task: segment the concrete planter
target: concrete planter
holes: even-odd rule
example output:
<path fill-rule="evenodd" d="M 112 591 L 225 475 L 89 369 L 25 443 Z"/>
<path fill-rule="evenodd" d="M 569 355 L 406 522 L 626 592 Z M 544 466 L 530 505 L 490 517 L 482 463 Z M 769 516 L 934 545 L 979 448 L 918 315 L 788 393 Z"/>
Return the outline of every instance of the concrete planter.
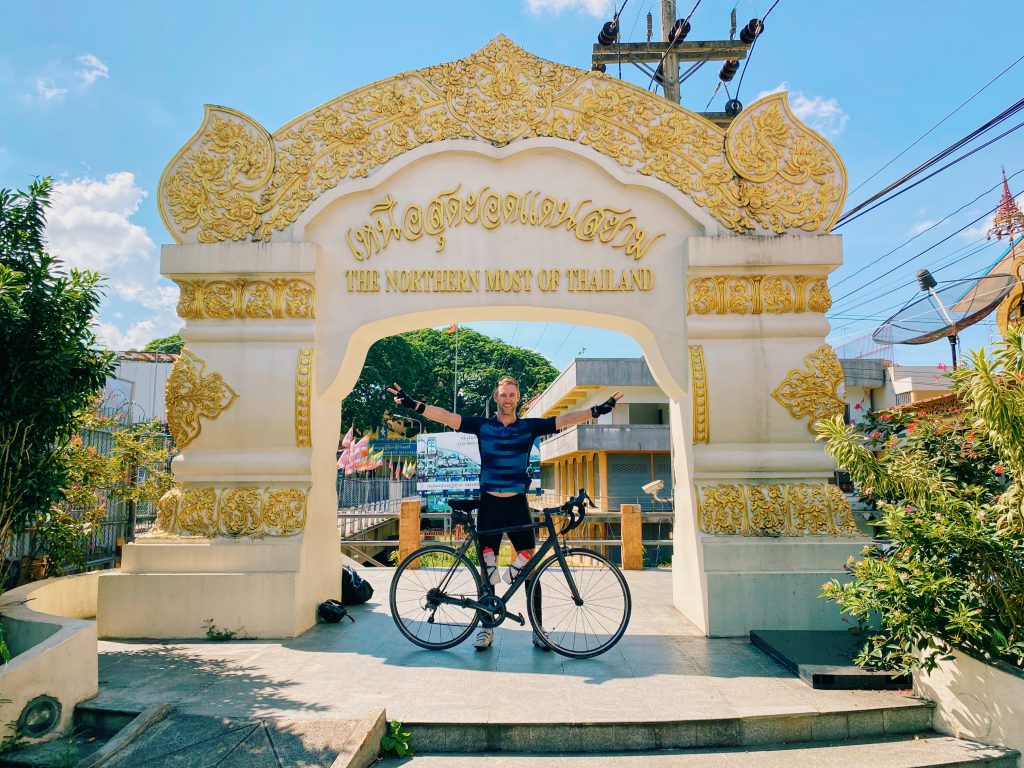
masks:
<path fill-rule="evenodd" d="M 54 738 L 71 724 L 74 707 L 80 702 L 98 694 L 98 658 L 95 616 L 99 572 L 94 572 L 30 583 L 5 593 L 0 599 L 0 615 L 6 640 L 13 656 L 10 662 L 0 668 L 0 690 L 8 703 L 0 702 L 0 725 L 17 721 L 27 702 L 41 696 L 50 696 L 60 704 L 60 722 L 42 738 Z"/>
<path fill-rule="evenodd" d="M 933 700 L 935 704 L 933 728 L 937 731 L 990 744 L 998 745 L 1024 751 L 1024 674 L 1004 664 L 980 661 L 959 650 L 954 650 L 952 660 L 939 662 L 938 668 L 929 673 L 918 670 L 913 673 L 914 695 Z"/>

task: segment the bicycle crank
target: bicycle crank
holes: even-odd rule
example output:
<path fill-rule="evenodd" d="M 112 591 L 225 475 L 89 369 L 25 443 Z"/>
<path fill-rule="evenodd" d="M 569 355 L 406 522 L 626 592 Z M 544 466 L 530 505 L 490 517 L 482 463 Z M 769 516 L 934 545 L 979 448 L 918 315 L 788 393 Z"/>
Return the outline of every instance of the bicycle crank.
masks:
<path fill-rule="evenodd" d="M 478 602 L 478 611 L 480 615 L 481 623 L 485 628 L 493 628 L 503 623 L 507 615 L 506 607 L 503 599 L 493 594 L 489 594 L 482 597 Z"/>

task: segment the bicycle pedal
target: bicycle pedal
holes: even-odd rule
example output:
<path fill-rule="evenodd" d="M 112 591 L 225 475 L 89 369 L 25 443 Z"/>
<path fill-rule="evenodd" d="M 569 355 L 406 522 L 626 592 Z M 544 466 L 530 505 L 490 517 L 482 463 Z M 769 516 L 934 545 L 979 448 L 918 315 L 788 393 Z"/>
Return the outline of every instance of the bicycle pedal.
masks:
<path fill-rule="evenodd" d="M 508 613 L 507 617 L 514 620 L 520 624 L 521 626 L 525 626 L 526 622 L 522 614 L 514 614 Z"/>

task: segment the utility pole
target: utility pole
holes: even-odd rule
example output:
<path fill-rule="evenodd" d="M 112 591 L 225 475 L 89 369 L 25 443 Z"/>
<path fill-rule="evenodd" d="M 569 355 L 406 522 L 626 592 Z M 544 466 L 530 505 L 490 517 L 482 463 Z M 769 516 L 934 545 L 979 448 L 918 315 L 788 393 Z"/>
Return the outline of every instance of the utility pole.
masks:
<path fill-rule="evenodd" d="M 661 0 L 661 42 L 634 43 L 621 41 L 618 37 L 619 27 L 617 17 L 602 29 L 602 36 L 609 45 L 595 44 L 592 51 L 592 70 L 604 72 L 611 66 L 620 66 L 624 63 L 635 66 L 663 87 L 665 98 L 677 104 L 681 101 L 679 66 L 685 61 L 699 66 L 710 61 L 732 61 L 736 67 L 740 60 L 746 59 L 754 39 L 764 27 L 759 21 L 752 19 L 750 23 L 758 25 L 756 33 L 744 33 L 740 39 L 688 41 L 684 39 L 690 30 L 688 20 L 677 18 L 676 0 Z M 723 112 L 697 112 L 722 127 L 727 127 L 736 115 Z M 676 39 L 673 43 L 673 27 Z"/>
<path fill-rule="evenodd" d="M 665 98 L 674 103 L 680 103 L 681 99 L 679 80 L 679 62 L 678 55 L 673 52 L 665 52 L 663 56 L 662 70 L 664 74 L 664 81 L 663 85 Z M 661 18 L 662 40 L 667 45 L 670 41 L 670 32 L 676 19 L 676 0 L 661 0 Z"/>

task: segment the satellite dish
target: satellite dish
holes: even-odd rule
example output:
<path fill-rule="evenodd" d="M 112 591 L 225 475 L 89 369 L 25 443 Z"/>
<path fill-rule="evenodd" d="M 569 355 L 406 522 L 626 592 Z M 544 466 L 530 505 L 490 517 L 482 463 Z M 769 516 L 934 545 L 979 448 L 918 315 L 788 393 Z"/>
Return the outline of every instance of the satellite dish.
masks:
<path fill-rule="evenodd" d="M 954 369 L 957 362 L 956 354 L 958 333 L 978 322 L 993 311 L 1018 282 L 1015 276 L 1003 274 L 991 274 L 983 277 L 937 282 L 927 270 L 923 269 L 917 273 L 918 284 L 927 295 L 909 302 L 875 331 L 871 337 L 879 344 L 926 344 L 948 336 L 951 345 Z"/>

